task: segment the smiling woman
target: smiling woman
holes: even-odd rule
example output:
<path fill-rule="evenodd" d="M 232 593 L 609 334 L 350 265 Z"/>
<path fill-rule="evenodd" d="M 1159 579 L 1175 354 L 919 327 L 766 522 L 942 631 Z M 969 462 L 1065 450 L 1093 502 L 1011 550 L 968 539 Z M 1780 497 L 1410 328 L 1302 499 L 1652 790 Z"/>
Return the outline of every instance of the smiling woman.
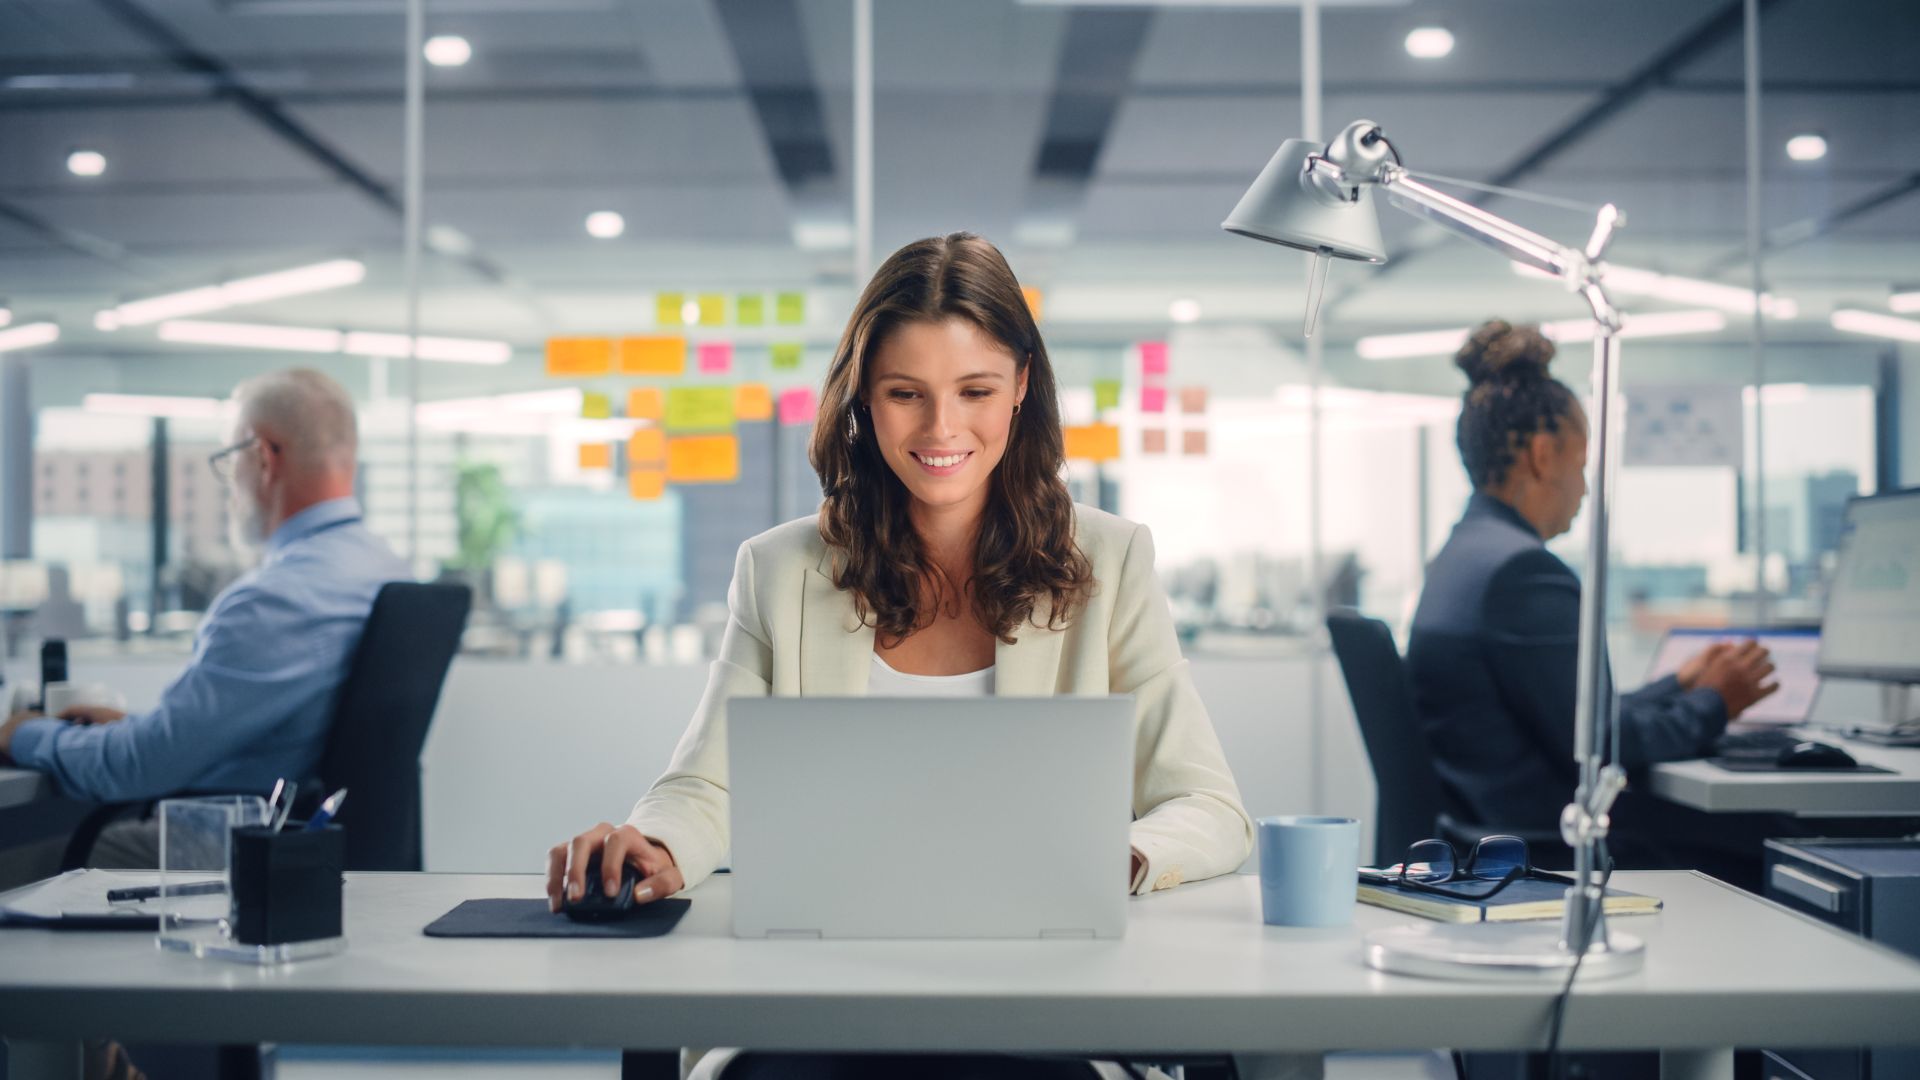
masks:
<path fill-rule="evenodd" d="M 827 494 L 820 513 L 820 534 L 841 556 L 835 584 L 853 593 L 860 616 L 877 630 L 883 651 L 902 645 L 920 631 L 966 608 L 988 635 L 972 643 L 946 642 L 937 652 L 991 655 L 994 638 L 1008 643 L 1044 597 L 1053 629 L 1065 624 L 1091 587 L 1091 567 L 1074 542 L 1074 507 L 1060 473 L 1064 460 L 1055 382 L 1046 351 L 1014 273 L 994 245 L 969 233 L 910 243 L 889 257 L 863 292 L 829 369 L 809 457 Z"/>

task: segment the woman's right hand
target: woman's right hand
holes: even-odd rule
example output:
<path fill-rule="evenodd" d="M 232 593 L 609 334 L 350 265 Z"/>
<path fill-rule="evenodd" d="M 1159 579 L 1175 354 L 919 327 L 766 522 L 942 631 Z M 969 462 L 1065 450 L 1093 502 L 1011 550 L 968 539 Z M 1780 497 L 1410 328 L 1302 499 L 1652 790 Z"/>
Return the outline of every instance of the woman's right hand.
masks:
<path fill-rule="evenodd" d="M 578 899 L 588 887 L 599 888 L 612 897 L 620 887 L 625 865 L 637 867 L 642 878 L 635 886 L 634 903 L 647 903 L 676 893 L 684 887 L 684 880 L 669 850 L 629 825 L 614 826 L 604 822 L 549 850 L 547 890 L 551 912 L 561 911 L 563 895 Z M 600 881 L 589 883 L 584 879 L 589 862 L 596 853 L 600 854 Z"/>

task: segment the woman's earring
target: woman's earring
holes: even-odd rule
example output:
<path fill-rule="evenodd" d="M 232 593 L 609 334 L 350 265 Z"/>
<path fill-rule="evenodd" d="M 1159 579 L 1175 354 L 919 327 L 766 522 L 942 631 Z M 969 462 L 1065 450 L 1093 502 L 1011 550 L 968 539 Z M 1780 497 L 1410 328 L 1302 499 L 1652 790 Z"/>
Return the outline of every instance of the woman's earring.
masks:
<path fill-rule="evenodd" d="M 1017 401 L 1013 407 L 1012 412 L 1014 416 L 1018 416 L 1021 406 Z"/>

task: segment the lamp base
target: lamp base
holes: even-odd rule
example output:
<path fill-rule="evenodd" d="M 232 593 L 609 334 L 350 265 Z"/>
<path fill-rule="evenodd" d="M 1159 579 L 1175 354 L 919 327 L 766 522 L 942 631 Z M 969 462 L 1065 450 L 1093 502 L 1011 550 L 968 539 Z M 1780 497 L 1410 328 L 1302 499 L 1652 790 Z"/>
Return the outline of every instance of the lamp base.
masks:
<path fill-rule="evenodd" d="M 1363 954 L 1368 966 L 1385 972 L 1427 977 L 1507 982 L 1564 983 L 1575 956 L 1564 947 L 1559 923 L 1550 922 L 1447 924 L 1394 927 L 1367 935 Z M 1579 969 L 1582 978 L 1607 979 L 1640 971 L 1645 959 L 1645 943 L 1633 935 L 1611 932 L 1608 941 L 1591 946 Z"/>

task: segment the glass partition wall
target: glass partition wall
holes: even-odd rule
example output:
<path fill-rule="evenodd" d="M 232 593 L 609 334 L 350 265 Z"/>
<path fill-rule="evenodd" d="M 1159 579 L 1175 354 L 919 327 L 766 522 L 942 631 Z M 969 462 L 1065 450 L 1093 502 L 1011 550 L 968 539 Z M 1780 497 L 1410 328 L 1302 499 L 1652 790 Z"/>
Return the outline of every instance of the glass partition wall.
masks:
<path fill-rule="evenodd" d="M 245 376 L 299 363 L 334 373 L 362 407 L 360 494 L 371 524 L 430 577 L 460 578 L 477 589 L 469 651 L 507 657 L 646 663 L 699 663 L 717 641 L 735 546 L 750 534 L 814 510 L 820 491 L 804 458 L 819 384 L 868 262 L 915 237 L 966 228 L 997 242 L 1028 285 L 1061 382 L 1075 497 L 1150 524 L 1186 646 L 1199 657 L 1315 653 L 1325 605 L 1355 605 L 1404 629 L 1434 553 L 1469 494 L 1452 436 L 1461 389 L 1449 335 L 1487 318 L 1578 322 L 1577 300 L 1387 209 L 1388 266 L 1336 266 L 1320 318 L 1320 376 L 1301 336 L 1305 276 L 1294 254 L 1225 235 L 1217 225 L 1280 141 L 1303 131 L 1303 91 L 1319 99 L 1324 135 L 1361 116 L 1382 123 L 1409 164 L 1548 236 L 1580 242 L 1601 201 L 1628 213 L 1613 258 L 1638 273 L 1619 303 L 1653 330 L 1623 348 L 1629 448 L 1614 527 L 1616 662 L 1624 682 L 1664 626 L 1815 620 L 1845 498 L 1902 483 L 1900 426 L 1916 416 L 1912 345 L 1837 328 L 1836 311 L 1893 316 L 1919 241 L 1912 138 L 1883 123 L 1917 104 L 1899 52 L 1920 30 L 1904 3 L 1770 4 L 1759 24 L 1759 96 L 1749 96 L 1744 4 L 1716 0 L 1619 3 L 1605 24 L 1523 3 L 1326 4 L 1316 49 L 1303 56 L 1301 7 L 1090 6 L 1047 2 L 875 3 L 863 53 L 855 1 L 423 5 L 421 30 L 422 150 L 408 173 L 406 6 L 140 1 L 212 66 L 194 68 L 106 6 L 29 0 L 0 9 L 0 394 L 6 416 L 4 621 L 12 651 L 61 635 L 82 652 L 183 652 L 204 605 L 247 564 L 229 540 L 227 495 L 204 461 L 231 433 L 220 403 Z M 403 213 L 411 183 L 420 191 L 420 266 L 409 292 Z M 1555 374 L 1584 391 L 1587 347 L 1569 340 Z M 860 71 L 871 70 L 871 157 L 861 154 Z M 1757 213 L 1749 216 L 1748 107 L 1756 107 Z M 863 174 L 871 192 L 871 258 L 856 205 Z M 1761 252 L 1762 323 L 1753 326 L 1753 248 Z M 418 360 L 407 360 L 409 310 L 417 308 Z M 1577 567 L 1579 526 L 1555 547 Z"/>

